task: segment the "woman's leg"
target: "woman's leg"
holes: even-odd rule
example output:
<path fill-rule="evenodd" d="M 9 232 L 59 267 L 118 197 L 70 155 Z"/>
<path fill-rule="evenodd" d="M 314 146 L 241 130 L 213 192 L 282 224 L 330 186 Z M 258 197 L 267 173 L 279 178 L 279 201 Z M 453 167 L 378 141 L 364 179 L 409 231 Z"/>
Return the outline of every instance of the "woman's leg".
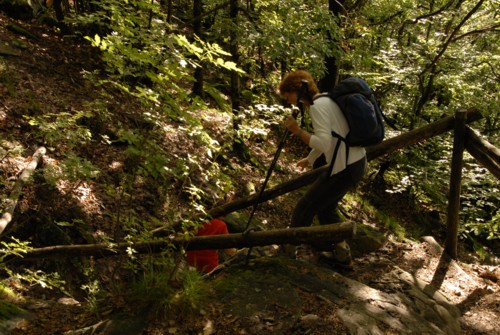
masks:
<path fill-rule="evenodd" d="M 338 203 L 345 195 L 349 191 L 355 187 L 361 180 L 365 174 L 366 166 L 366 159 L 363 159 L 350 165 L 343 171 L 331 177 L 330 178 L 326 186 L 329 192 L 325 195 L 325 199 L 318 206 L 318 211 L 317 213 L 320 224 L 331 224 L 340 222 L 340 218 L 336 211 Z"/>
<path fill-rule="evenodd" d="M 321 224 L 330 224 L 333 216 L 331 211 L 335 210 L 337 204 L 347 192 L 351 189 L 363 178 L 366 166 L 366 159 L 363 159 L 350 165 L 343 171 L 329 178 L 323 173 L 312 185 L 306 193 L 298 202 L 295 208 L 292 218 L 291 227 L 295 227 L 310 226 L 315 215 L 318 215 Z"/>

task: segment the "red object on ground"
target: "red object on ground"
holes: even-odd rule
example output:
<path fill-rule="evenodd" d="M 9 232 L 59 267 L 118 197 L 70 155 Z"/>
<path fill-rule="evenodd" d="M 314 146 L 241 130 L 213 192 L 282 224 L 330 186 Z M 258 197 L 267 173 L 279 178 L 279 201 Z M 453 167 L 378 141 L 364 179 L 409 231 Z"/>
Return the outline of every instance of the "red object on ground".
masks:
<path fill-rule="evenodd" d="M 219 265 L 219 259 L 217 250 L 196 250 L 192 251 L 187 251 L 187 258 L 188 264 L 196 268 L 198 271 L 207 273 L 212 271 L 216 267 Z M 226 224 L 221 220 L 216 218 L 206 223 L 200 228 L 196 234 L 196 236 L 203 236 L 225 234 L 229 234 Z"/>

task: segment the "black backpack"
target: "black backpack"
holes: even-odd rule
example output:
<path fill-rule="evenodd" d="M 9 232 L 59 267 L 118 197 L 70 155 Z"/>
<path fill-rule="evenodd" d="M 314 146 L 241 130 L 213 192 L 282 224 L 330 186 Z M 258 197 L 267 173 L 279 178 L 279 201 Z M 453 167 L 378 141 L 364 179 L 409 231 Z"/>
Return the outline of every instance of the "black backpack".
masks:
<path fill-rule="evenodd" d="M 332 135 L 345 142 L 347 146 L 347 161 L 348 155 L 348 148 L 351 146 L 368 146 L 380 143 L 384 139 L 385 131 L 382 112 L 370 87 L 363 79 L 355 77 L 350 77 L 343 80 L 333 88 L 331 92 L 319 96 L 327 95 L 336 102 L 346 118 L 349 128 L 348 134 L 344 137 L 332 131 Z M 330 166 L 330 174 L 332 169 L 340 144 L 338 140 Z"/>

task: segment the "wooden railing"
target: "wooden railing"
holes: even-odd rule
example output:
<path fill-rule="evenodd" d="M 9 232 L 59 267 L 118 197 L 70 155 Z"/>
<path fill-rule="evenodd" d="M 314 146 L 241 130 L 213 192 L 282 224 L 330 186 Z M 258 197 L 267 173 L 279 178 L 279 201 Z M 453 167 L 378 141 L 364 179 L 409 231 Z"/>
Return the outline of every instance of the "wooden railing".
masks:
<path fill-rule="evenodd" d="M 466 125 L 482 118 L 481 114 L 474 110 L 463 110 L 458 112 L 453 116 L 445 117 L 431 124 L 388 139 L 379 144 L 367 148 L 367 157 L 369 161 L 423 141 L 451 130 L 455 131 L 451 174 L 450 179 L 450 191 L 447 222 L 447 236 L 445 250 L 453 259 L 457 258 L 458 221 L 461 180 L 462 155 L 465 148 L 484 166 L 496 177 L 500 180 L 500 150 L 478 136 Z M 222 216 L 258 203 L 267 201 L 310 184 L 322 173 L 328 168 L 326 166 L 303 174 L 296 178 L 264 191 L 260 197 L 254 195 L 236 200 L 219 207 L 213 208 L 208 214 L 214 217 Z"/>

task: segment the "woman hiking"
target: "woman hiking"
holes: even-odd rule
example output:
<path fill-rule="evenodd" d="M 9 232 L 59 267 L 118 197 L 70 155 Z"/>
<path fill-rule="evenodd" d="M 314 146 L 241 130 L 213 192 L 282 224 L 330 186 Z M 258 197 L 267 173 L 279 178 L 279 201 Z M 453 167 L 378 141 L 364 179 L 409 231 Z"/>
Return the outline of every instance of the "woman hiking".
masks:
<path fill-rule="evenodd" d="M 310 73 L 306 71 L 300 70 L 286 75 L 279 86 L 279 95 L 290 104 L 298 105 L 300 97 L 305 109 L 309 111 L 313 128 L 313 134 L 301 129 L 293 116 L 288 116 L 285 122 L 286 128 L 311 148 L 309 155 L 298 161 L 297 165 L 301 170 L 310 167 L 318 167 L 314 163 L 323 156 L 328 164 L 335 159 L 329 176 L 328 171 L 320 175 L 308 190 L 299 200 L 294 210 L 291 221 L 291 227 L 310 226 L 316 215 L 321 225 L 338 223 L 342 221 L 336 211 L 339 202 L 347 192 L 354 188 L 364 176 L 367 162 L 365 149 L 361 147 L 346 147 L 346 142 L 332 136 L 332 132 L 345 138 L 349 130 L 347 121 L 339 107 L 331 98 L 325 95 L 321 95 Z M 347 267 L 353 266 L 349 246 L 345 240 L 339 243 L 322 243 L 314 244 L 313 247 L 320 251 L 327 251 L 321 255 Z M 298 246 L 296 252 L 297 258 L 301 258 L 305 246 Z M 305 94 L 301 94 L 301 89 L 307 85 Z M 338 150 L 334 158 L 334 153 L 338 144 Z"/>

